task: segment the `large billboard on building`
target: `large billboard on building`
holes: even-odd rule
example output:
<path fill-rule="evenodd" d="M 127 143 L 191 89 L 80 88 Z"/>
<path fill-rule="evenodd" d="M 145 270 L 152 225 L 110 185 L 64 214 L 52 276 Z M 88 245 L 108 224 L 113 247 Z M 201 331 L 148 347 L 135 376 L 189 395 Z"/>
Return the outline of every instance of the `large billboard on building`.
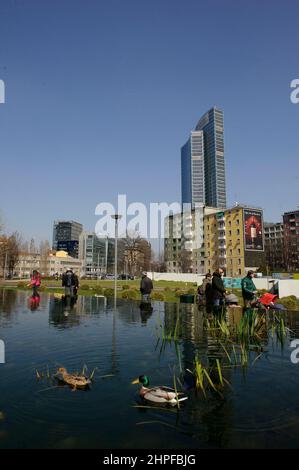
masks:
<path fill-rule="evenodd" d="M 263 232 L 263 224 L 262 211 L 257 210 L 253 209 L 244 209 L 244 247 L 246 251 L 264 251 Z"/>

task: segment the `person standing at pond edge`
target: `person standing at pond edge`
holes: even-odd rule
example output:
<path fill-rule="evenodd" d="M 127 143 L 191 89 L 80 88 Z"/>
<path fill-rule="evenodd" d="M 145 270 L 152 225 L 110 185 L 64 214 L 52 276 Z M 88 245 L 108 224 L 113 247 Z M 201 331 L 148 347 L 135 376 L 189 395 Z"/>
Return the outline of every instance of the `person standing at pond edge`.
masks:
<path fill-rule="evenodd" d="M 212 300 L 211 296 L 212 290 L 212 277 L 211 273 L 207 273 L 201 285 L 199 286 L 197 291 L 198 295 L 198 302 L 199 306 L 203 305 L 207 305 L 206 306 L 208 313 L 211 311 L 212 305 Z"/>
<path fill-rule="evenodd" d="M 32 293 L 32 297 L 39 297 L 39 295 L 38 290 L 41 284 L 41 277 L 40 273 L 36 270 L 33 270 L 33 271 L 30 284 L 27 285 L 33 289 Z"/>
<path fill-rule="evenodd" d="M 143 272 L 140 284 L 140 290 L 142 297 L 142 301 L 146 302 L 150 301 L 150 296 L 153 289 L 153 285 L 152 280 L 148 277 L 146 272 Z"/>
<path fill-rule="evenodd" d="M 62 279 L 62 287 L 66 288 L 65 289 L 65 296 L 69 296 L 73 297 L 75 294 L 76 280 L 74 274 L 71 269 L 67 269 L 67 271 L 63 274 Z"/>
<path fill-rule="evenodd" d="M 242 279 L 241 284 L 242 290 L 242 294 L 245 308 L 250 308 L 255 298 L 255 294 L 257 293 L 257 290 L 255 285 L 253 281 L 254 273 L 254 271 L 250 270 L 249 270 L 246 276 Z"/>
<path fill-rule="evenodd" d="M 223 281 L 224 272 L 222 268 L 219 268 L 213 273 L 211 295 L 214 308 L 217 309 L 223 305 L 224 303 L 225 296 L 226 292 Z"/>

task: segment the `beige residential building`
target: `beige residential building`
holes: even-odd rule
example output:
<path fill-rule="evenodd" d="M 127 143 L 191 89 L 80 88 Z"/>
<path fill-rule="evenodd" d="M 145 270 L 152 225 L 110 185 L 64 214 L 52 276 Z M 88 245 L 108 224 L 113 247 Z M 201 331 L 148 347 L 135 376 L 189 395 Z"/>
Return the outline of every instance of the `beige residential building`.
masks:
<path fill-rule="evenodd" d="M 82 261 L 75 258 L 70 257 L 66 251 L 58 251 L 56 252 L 50 252 L 49 256 L 43 257 L 37 253 L 25 253 L 23 252 L 19 254 L 19 260 L 14 269 L 14 276 L 20 278 L 29 278 L 34 270 L 38 270 L 42 275 L 49 276 L 54 276 L 57 272 L 59 276 L 68 269 L 71 269 L 79 275 L 81 274 L 82 266 Z"/>
<path fill-rule="evenodd" d="M 233 277 L 244 276 L 249 269 L 256 270 L 263 265 L 265 260 L 264 243 L 263 214 L 262 209 L 245 206 L 237 205 L 229 209 L 220 210 L 212 214 L 205 214 L 204 220 L 205 260 L 205 270 L 212 273 L 216 269 L 220 267 L 224 269 L 226 276 Z"/>
<path fill-rule="evenodd" d="M 205 268 L 204 232 L 204 215 L 215 213 L 219 209 L 207 207 L 198 203 L 196 208 L 191 210 L 169 216 L 165 218 L 165 232 L 164 255 L 167 272 L 188 272 L 198 274 L 205 274 Z"/>

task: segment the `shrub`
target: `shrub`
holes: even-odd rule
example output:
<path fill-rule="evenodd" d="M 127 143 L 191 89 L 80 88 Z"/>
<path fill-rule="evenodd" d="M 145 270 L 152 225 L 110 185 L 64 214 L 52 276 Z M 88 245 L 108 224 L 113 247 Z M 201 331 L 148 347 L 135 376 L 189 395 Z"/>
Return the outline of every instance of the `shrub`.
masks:
<path fill-rule="evenodd" d="M 168 286 L 167 285 L 164 289 L 165 292 L 171 291 L 171 288 Z"/>
<path fill-rule="evenodd" d="M 101 295 L 103 295 L 103 288 L 100 286 L 96 286 L 94 290 L 96 294 Z"/>
<path fill-rule="evenodd" d="M 182 288 L 181 287 L 177 287 L 174 289 L 176 293 L 176 291 L 182 291 Z"/>
<path fill-rule="evenodd" d="M 24 282 L 18 282 L 17 287 L 20 288 L 26 288 L 28 283 Z"/>
<path fill-rule="evenodd" d="M 183 291 L 184 290 L 176 290 L 175 292 L 175 296 L 178 297 L 179 297 L 187 292 Z"/>
<path fill-rule="evenodd" d="M 43 291 L 42 292 L 46 290 L 46 286 L 42 285 L 39 287 L 39 291 Z"/>
<path fill-rule="evenodd" d="M 290 310 L 299 310 L 299 300 L 293 295 L 285 297 L 284 297 L 278 300 L 278 303 L 280 303 Z"/>
<path fill-rule="evenodd" d="M 90 288 L 91 287 L 87 284 L 82 284 L 80 287 L 81 290 L 89 290 Z"/>
<path fill-rule="evenodd" d="M 106 288 L 105 290 L 104 288 L 104 294 L 107 298 L 108 297 L 114 296 L 114 289 L 110 288 Z"/>
<path fill-rule="evenodd" d="M 136 300 L 138 297 L 138 293 L 135 291 L 131 289 L 126 289 L 128 290 L 124 290 L 121 295 L 122 298 L 132 300 Z"/>
<path fill-rule="evenodd" d="M 196 292 L 194 288 L 190 288 L 187 290 L 187 294 L 190 294 L 195 295 Z"/>
<path fill-rule="evenodd" d="M 126 284 L 124 284 L 123 286 L 122 284 L 122 289 L 125 290 L 131 289 L 130 288 L 130 286 Z"/>
<path fill-rule="evenodd" d="M 151 296 L 151 299 L 157 301 L 164 301 L 165 299 L 164 294 L 161 292 L 153 292 Z"/>

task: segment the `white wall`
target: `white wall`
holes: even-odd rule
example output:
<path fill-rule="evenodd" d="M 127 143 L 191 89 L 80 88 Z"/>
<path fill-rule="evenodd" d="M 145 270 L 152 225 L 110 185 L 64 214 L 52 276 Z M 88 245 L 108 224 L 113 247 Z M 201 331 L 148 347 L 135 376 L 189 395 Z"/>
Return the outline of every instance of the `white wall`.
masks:
<path fill-rule="evenodd" d="M 298 299 L 299 297 L 299 280 L 280 280 L 278 281 L 279 287 L 279 297 L 283 297 L 291 295 L 295 295 Z"/>
<path fill-rule="evenodd" d="M 279 297 L 283 297 L 291 295 L 295 295 L 299 299 L 299 280 L 280 280 L 269 278 L 254 278 L 253 280 L 255 285 L 258 290 L 263 289 L 270 290 L 272 286 L 278 284 L 279 293 Z M 148 272 L 148 276 L 156 282 L 160 280 L 170 281 L 185 282 L 190 282 L 195 283 L 200 286 L 205 276 L 199 274 L 185 273 L 170 273 Z M 276 282 L 270 282 L 271 280 Z"/>
<path fill-rule="evenodd" d="M 204 276 L 198 274 L 186 273 L 166 273 L 152 272 L 148 272 L 148 277 L 154 280 L 155 281 L 163 280 L 167 281 L 188 282 L 196 283 L 199 285 L 201 284 L 204 277 Z"/>

